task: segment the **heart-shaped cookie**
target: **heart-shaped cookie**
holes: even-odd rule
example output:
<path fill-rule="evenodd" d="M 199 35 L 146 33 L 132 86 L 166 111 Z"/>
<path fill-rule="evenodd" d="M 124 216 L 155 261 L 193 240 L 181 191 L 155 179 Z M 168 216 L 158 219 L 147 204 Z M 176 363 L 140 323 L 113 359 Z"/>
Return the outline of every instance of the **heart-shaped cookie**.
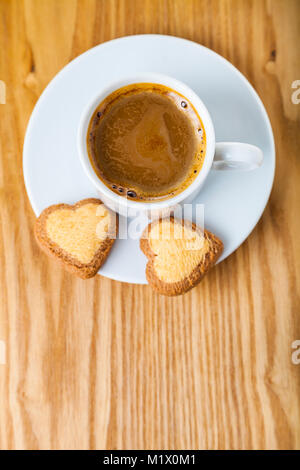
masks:
<path fill-rule="evenodd" d="M 35 235 L 38 243 L 42 250 L 47 254 L 61 262 L 67 270 L 85 279 L 95 275 L 107 257 L 116 237 L 118 226 L 118 216 L 103 205 L 102 201 L 93 198 L 89 198 L 78 202 L 74 205 L 62 204 L 53 205 L 44 210 L 36 221 L 35 230 Z"/>
<path fill-rule="evenodd" d="M 142 235 L 140 242 L 140 248 L 149 260 L 146 269 L 146 276 L 149 283 L 154 289 L 161 294 L 170 296 L 183 294 L 195 286 L 215 263 L 223 251 L 223 244 L 221 240 L 207 230 L 203 231 L 193 223 L 186 221 L 170 218 L 156 220 L 148 225 Z"/>

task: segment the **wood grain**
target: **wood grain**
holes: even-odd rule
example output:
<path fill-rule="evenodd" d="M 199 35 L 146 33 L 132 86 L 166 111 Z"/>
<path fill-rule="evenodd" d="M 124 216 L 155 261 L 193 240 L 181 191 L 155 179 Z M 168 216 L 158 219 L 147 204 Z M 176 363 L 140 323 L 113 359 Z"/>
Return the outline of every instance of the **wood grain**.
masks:
<path fill-rule="evenodd" d="M 6 344 L 6 365 L 0 365 L 0 448 L 5 449 L 274 449 L 300 448 L 300 366 L 292 363 L 292 342 L 300 337 L 299 308 L 299 225 L 300 187 L 299 136 L 300 106 L 291 102 L 291 83 L 300 77 L 300 2 L 296 0 L 142 0 L 0 0 L 0 77 L 7 85 L 6 104 L 0 106 L 0 337 Z M 27 123 L 37 98 L 56 73 L 69 61 L 92 46 L 115 37 L 139 33 L 163 33 L 187 38 L 208 46 L 228 59 L 244 73 L 260 94 L 270 116 L 276 140 L 277 154 L 276 178 L 269 204 L 259 224 L 245 243 L 228 259 L 216 267 L 197 288 L 180 298 L 165 298 L 152 293 L 149 287 L 123 284 L 99 277 L 88 281 L 79 280 L 66 273 L 41 254 L 33 238 L 34 215 L 25 192 L 22 171 L 22 146 Z"/>

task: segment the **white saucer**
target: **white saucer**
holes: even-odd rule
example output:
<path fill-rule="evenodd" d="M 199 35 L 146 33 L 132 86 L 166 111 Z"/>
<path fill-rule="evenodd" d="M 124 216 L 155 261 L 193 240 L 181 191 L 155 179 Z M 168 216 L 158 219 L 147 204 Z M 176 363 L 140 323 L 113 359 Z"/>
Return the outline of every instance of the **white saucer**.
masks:
<path fill-rule="evenodd" d="M 273 182 L 275 165 L 275 149 L 272 131 L 266 111 L 259 97 L 244 76 L 226 60 L 212 51 L 196 43 L 175 37 L 158 35 L 141 35 L 121 38 L 97 46 L 76 58 L 57 74 L 42 94 L 34 109 L 27 129 L 24 146 L 23 165 L 25 182 L 29 198 L 36 216 L 48 205 L 61 202 L 72 203 L 87 197 L 97 197 L 97 193 L 83 172 L 76 149 L 76 135 L 80 116 L 87 103 L 102 89 L 121 76 L 145 72 L 157 72 L 179 79 L 194 89 L 206 105 L 214 122 L 217 141 L 238 141 L 258 145 L 264 152 L 264 162 L 260 168 L 249 172 L 233 171 L 211 171 L 203 189 L 195 202 L 205 204 L 205 227 L 217 234 L 224 242 L 224 252 L 221 260 L 226 258 L 246 239 L 257 223 L 267 203 Z M 104 276 L 121 281 L 142 284 L 146 283 L 145 274 L 146 259 L 139 249 L 139 240 L 116 240 L 112 251 L 99 273 Z"/>

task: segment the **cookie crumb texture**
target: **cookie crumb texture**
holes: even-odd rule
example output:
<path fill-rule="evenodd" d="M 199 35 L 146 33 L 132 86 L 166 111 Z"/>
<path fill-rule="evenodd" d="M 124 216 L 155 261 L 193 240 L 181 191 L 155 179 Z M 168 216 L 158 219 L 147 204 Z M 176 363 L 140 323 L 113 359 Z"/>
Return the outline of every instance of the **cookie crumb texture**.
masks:
<path fill-rule="evenodd" d="M 179 221 L 172 224 L 168 221 L 162 221 L 162 223 L 154 225 L 150 233 L 149 242 L 151 249 L 155 255 L 153 265 L 158 277 L 163 281 L 169 283 L 181 281 L 187 277 L 196 267 L 200 262 L 209 249 L 209 242 L 204 237 L 200 230 L 192 230 L 192 227 L 184 227 Z"/>
<path fill-rule="evenodd" d="M 45 253 L 61 262 L 67 270 L 85 279 L 94 276 L 106 259 L 114 241 L 116 234 L 118 222 L 118 217 L 103 205 L 101 201 L 97 199 L 87 199 L 77 203 L 73 206 L 65 204 L 60 204 L 51 206 L 44 210 L 36 221 L 35 232 L 37 242 Z"/>
<path fill-rule="evenodd" d="M 62 209 L 52 212 L 48 217 L 46 223 L 46 232 L 49 238 L 72 256 L 82 263 L 89 263 L 92 259 L 103 241 L 107 237 L 108 227 L 110 216 L 107 210 L 101 215 L 97 215 L 98 204 L 91 203 L 80 207 L 74 211 L 67 209 Z"/>
<path fill-rule="evenodd" d="M 152 288 L 161 294 L 171 296 L 183 294 L 188 291 L 199 283 L 203 277 L 216 262 L 223 251 L 223 244 L 221 240 L 213 234 L 206 230 L 203 231 L 193 223 L 172 218 L 170 219 L 161 219 L 150 224 L 146 228 L 142 236 L 140 243 L 140 248 L 147 257 L 148 261 L 146 269 L 146 276 L 148 281 Z"/>

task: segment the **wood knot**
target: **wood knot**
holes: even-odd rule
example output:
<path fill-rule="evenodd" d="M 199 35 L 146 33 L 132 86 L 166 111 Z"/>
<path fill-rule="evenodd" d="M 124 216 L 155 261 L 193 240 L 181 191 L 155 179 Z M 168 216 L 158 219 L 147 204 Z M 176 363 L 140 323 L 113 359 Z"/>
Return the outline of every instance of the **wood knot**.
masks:
<path fill-rule="evenodd" d="M 270 60 L 274 62 L 276 59 L 277 52 L 276 49 L 273 49 L 270 54 Z"/>

